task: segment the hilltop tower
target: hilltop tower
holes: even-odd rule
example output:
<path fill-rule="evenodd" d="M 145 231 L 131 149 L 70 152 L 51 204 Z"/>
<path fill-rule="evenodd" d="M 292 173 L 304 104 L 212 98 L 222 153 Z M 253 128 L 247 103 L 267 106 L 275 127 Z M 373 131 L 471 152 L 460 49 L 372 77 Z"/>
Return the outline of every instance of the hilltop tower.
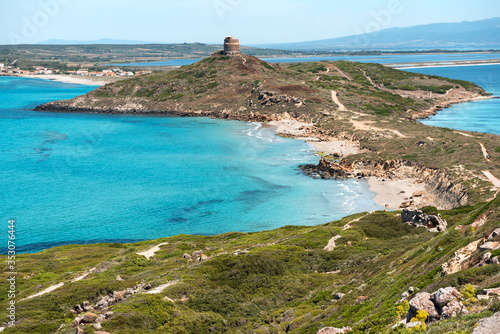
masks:
<path fill-rule="evenodd" d="M 232 38 L 234 37 L 230 36 L 224 39 L 224 50 L 222 53 L 226 55 L 236 55 L 240 54 L 240 48 L 239 41 L 238 39 L 234 39 Z"/>

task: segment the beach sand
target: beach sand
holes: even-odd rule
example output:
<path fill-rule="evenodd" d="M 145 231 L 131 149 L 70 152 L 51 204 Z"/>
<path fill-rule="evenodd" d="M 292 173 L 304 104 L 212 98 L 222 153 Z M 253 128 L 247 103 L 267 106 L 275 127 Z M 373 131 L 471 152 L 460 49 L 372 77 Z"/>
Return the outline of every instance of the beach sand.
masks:
<path fill-rule="evenodd" d="M 68 75 L 58 74 L 60 75 L 54 74 L 56 75 L 25 75 L 21 77 L 44 79 L 62 82 L 76 84 L 89 85 L 98 86 L 102 86 L 108 83 L 113 82 L 124 79 L 124 77 L 104 77 L 86 76 Z"/>
<path fill-rule="evenodd" d="M 387 180 L 382 181 L 383 179 L 374 177 L 370 177 L 367 179 L 369 186 L 369 190 L 377 194 L 374 199 L 375 203 L 382 206 L 387 206 L 388 209 L 398 210 L 403 202 L 409 201 L 413 194 L 417 192 L 426 193 L 426 187 L 424 183 L 419 183 L 415 184 L 416 179 L 409 178 L 398 180 Z M 421 197 L 414 198 L 415 204 L 414 206 L 419 206 Z"/>

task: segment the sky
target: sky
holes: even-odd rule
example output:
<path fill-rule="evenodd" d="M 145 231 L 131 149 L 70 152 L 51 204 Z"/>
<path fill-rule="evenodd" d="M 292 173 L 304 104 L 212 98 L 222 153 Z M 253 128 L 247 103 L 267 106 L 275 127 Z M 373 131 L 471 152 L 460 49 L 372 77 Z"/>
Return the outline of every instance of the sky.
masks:
<path fill-rule="evenodd" d="M 16 1 L 8 0 L 1 3 L 0 44 L 36 43 L 52 39 L 79 40 L 97 40 L 103 38 L 165 43 L 222 43 L 223 38 L 230 35 L 240 39 L 241 44 L 248 45 L 285 42 L 297 42 L 340 37 L 394 27 L 402 27 L 433 23 L 471 21 L 500 16 L 500 1 L 496 0 L 329 0 L 122 0 L 26 0 Z"/>

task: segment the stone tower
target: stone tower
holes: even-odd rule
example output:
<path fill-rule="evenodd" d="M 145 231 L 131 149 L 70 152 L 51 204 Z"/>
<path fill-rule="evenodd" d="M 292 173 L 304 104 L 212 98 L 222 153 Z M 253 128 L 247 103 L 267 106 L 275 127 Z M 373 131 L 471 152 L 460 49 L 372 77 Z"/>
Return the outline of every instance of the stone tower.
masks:
<path fill-rule="evenodd" d="M 234 37 L 230 36 L 224 39 L 224 50 L 222 53 L 226 55 L 235 55 L 240 54 L 240 48 L 239 41 L 238 39 L 234 39 L 232 38 Z"/>

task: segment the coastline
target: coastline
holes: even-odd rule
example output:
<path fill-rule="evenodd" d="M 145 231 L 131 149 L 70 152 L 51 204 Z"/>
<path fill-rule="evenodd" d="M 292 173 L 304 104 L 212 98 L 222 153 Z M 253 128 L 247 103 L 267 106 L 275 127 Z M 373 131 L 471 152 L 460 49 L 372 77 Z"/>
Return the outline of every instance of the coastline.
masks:
<path fill-rule="evenodd" d="M 102 86 L 109 83 L 125 79 L 120 77 L 99 77 L 71 75 L 58 74 L 44 75 L 27 75 L 3 74 L 0 76 L 16 77 L 27 78 L 42 79 L 66 83 L 95 86 Z"/>
<path fill-rule="evenodd" d="M 500 59 L 496 60 L 480 61 L 460 61 L 444 62 L 440 63 L 438 62 L 434 63 L 430 62 L 424 62 L 412 64 L 407 64 L 410 66 L 404 66 L 405 64 L 398 63 L 392 64 L 383 64 L 386 66 L 392 68 L 401 70 L 408 69 L 426 68 L 455 67 L 477 66 L 500 65 Z"/>
<path fill-rule="evenodd" d="M 405 177 L 396 179 L 373 176 L 369 176 L 365 178 L 369 186 L 369 191 L 373 192 L 377 195 L 372 199 L 375 203 L 387 209 L 398 210 L 405 206 L 405 204 L 412 200 L 412 204 L 406 206 L 418 207 L 433 204 L 430 200 L 430 190 L 428 185 L 413 177 Z M 307 141 L 319 155 L 328 155 L 343 158 L 363 152 L 359 142 L 350 140 L 342 140 L 334 138 L 328 138 L 316 136 L 317 130 L 312 123 L 307 123 L 294 120 L 289 119 L 280 121 L 272 121 L 266 124 L 275 127 L 276 135 Z M 415 198 L 414 194 L 420 195 Z"/>

